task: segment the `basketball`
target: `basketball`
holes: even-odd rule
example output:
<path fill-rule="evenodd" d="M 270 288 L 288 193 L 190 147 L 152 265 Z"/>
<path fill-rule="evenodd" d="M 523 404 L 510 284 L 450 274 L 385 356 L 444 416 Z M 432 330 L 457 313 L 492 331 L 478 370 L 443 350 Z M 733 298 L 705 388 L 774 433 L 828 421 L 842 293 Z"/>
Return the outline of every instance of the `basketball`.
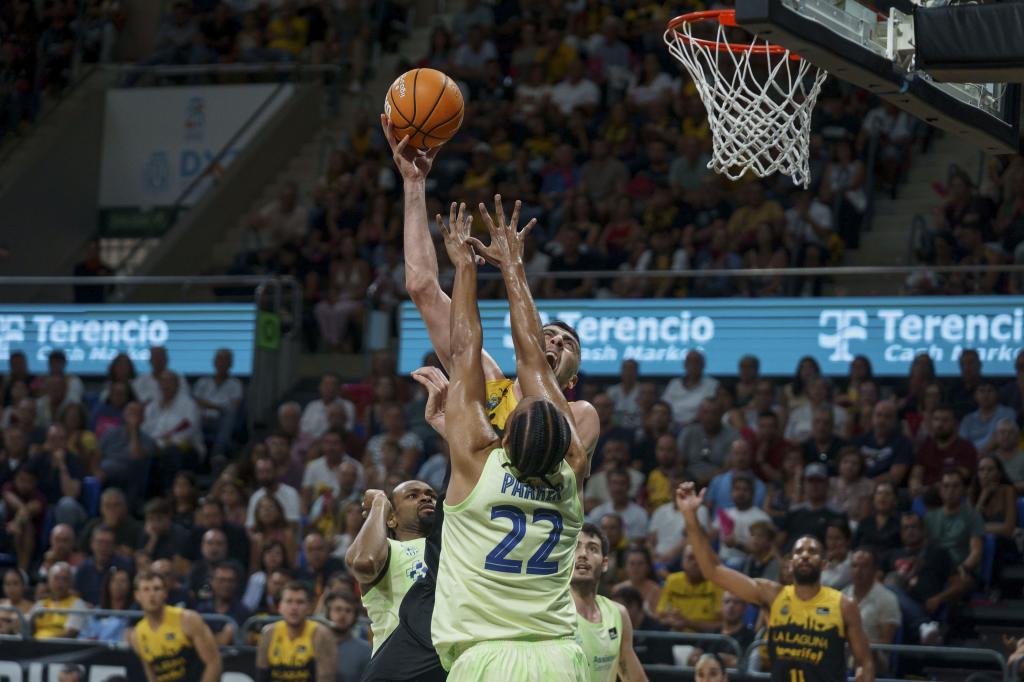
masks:
<path fill-rule="evenodd" d="M 419 68 L 408 71 L 397 78 L 389 88 L 384 105 L 384 113 L 393 123 L 396 136 L 399 140 L 406 135 L 410 136 L 409 144 L 420 149 L 433 148 L 447 141 L 458 131 L 464 115 L 464 102 L 462 94 L 456 82 L 440 71 L 428 68 Z"/>

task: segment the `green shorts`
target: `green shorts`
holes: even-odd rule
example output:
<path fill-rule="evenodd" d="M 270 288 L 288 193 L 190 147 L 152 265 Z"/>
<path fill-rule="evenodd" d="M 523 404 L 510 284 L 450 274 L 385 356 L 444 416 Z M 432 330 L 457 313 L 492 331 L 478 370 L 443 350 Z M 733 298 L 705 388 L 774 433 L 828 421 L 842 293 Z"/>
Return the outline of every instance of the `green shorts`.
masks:
<path fill-rule="evenodd" d="M 488 641 L 475 644 L 463 652 L 454 662 L 447 678 L 449 682 L 585 682 L 589 679 L 585 655 L 577 643 L 571 639 L 533 642 L 517 641 Z"/>

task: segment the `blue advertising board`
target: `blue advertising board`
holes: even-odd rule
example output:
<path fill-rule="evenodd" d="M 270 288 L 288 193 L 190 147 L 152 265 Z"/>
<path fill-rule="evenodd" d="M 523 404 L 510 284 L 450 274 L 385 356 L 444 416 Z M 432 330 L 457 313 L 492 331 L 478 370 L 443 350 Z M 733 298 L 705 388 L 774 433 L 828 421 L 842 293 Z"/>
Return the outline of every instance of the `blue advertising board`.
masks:
<path fill-rule="evenodd" d="M 40 373 L 47 371 L 47 356 L 51 351 L 62 350 L 67 356 L 69 373 L 81 375 L 105 375 L 111 360 L 119 353 L 129 354 L 138 372 L 148 371 L 149 347 L 166 346 L 172 369 L 185 374 L 206 374 L 212 372 L 212 360 L 217 349 L 226 348 L 232 351 L 234 358 L 232 373 L 242 376 L 251 374 L 257 310 L 253 304 L 200 304 L 58 305 L 0 304 L 0 372 L 8 371 L 10 352 L 21 351 L 27 355 L 31 372 Z"/>
<path fill-rule="evenodd" d="M 983 297 L 806 298 L 635 300 L 617 299 L 537 301 L 542 320 L 560 319 L 574 326 L 582 339 L 582 373 L 593 376 L 616 376 L 624 359 L 638 360 L 641 373 L 652 376 L 680 375 L 685 354 L 693 348 L 705 353 L 708 373 L 720 376 L 736 375 L 738 360 L 747 353 L 759 357 L 763 375 L 793 375 L 800 357 L 813 356 L 827 375 L 844 376 L 854 355 L 868 356 L 877 376 L 907 376 L 912 359 L 921 352 L 932 356 L 940 376 L 957 375 L 960 352 L 970 348 L 979 351 L 986 376 L 1012 375 L 1015 356 L 1024 346 L 1024 297 L 995 296 Z M 481 301 L 480 306 L 485 348 L 507 374 L 515 371 L 507 301 Z M 421 318 L 412 304 L 405 304 L 401 313 L 400 371 L 409 372 L 420 366 L 431 345 Z"/>

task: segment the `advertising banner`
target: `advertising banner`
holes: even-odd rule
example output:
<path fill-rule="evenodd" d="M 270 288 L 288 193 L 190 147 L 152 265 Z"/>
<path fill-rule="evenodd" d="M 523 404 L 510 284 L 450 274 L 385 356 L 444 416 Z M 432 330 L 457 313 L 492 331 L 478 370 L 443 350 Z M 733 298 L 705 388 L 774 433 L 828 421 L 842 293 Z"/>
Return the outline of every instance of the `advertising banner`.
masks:
<path fill-rule="evenodd" d="M 4 682 L 58 682 L 60 672 L 68 665 L 79 665 L 85 670 L 84 682 L 103 682 L 115 676 L 122 676 L 133 682 L 146 680 L 145 672 L 137 655 L 128 649 L 99 643 L 86 643 L 4 640 L 0 648 L 0 679 Z M 254 682 L 256 678 L 255 660 L 256 654 L 254 647 L 227 647 L 221 649 L 223 672 L 220 678 L 221 682 Z"/>
<path fill-rule="evenodd" d="M 678 376 L 686 353 L 693 348 L 705 353 L 708 373 L 719 376 L 736 375 L 739 358 L 750 353 L 760 359 L 763 375 L 792 376 L 801 357 L 813 356 L 828 376 L 846 376 L 853 356 L 866 355 L 878 376 L 906 376 L 914 356 L 923 353 L 932 357 L 940 376 L 956 376 L 960 354 L 965 348 L 978 350 L 986 377 L 1013 375 L 1015 355 L 1024 347 L 1024 297 L 996 296 L 988 297 L 780 298 L 769 299 L 543 300 L 537 302 L 542 320 L 560 319 L 575 327 L 580 337 L 582 348 L 581 373 L 593 376 L 616 376 L 624 359 L 635 359 L 647 376 Z M 508 303 L 504 301 L 480 301 L 480 310 L 484 333 L 484 347 L 508 375 L 515 372 Z M 420 315 L 410 302 L 401 311 L 400 340 L 400 370 L 407 373 L 419 367 L 432 348 Z"/>
<path fill-rule="evenodd" d="M 150 346 L 167 347 L 172 370 L 187 374 L 211 374 L 214 354 L 219 347 L 231 350 L 234 356 L 233 373 L 245 377 L 251 373 L 255 335 L 256 308 L 254 304 L 199 304 L 61 305 L 1 304 L 0 309 L 0 374 L 8 371 L 10 353 L 20 350 L 26 354 L 31 373 L 47 372 L 47 357 L 53 350 L 63 350 L 68 360 L 67 373 L 81 375 L 105 375 L 111 360 L 119 353 L 129 354 L 138 372 L 147 372 Z"/>
<path fill-rule="evenodd" d="M 171 206 L 278 87 L 274 84 L 111 89 L 107 92 L 103 137 L 99 205 L 101 209 L 150 209 Z M 234 143 L 220 163 L 225 168 L 245 147 L 247 143 L 292 95 L 292 85 L 285 85 L 247 130 Z M 187 199 L 185 206 L 195 205 L 205 190 L 206 186 L 198 186 Z"/>

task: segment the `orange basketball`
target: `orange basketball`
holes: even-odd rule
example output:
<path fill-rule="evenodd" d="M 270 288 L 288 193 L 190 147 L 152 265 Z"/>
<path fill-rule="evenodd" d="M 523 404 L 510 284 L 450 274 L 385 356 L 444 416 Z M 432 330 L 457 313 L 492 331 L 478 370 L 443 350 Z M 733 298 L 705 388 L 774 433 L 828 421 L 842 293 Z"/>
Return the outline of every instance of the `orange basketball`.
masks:
<path fill-rule="evenodd" d="M 440 71 L 428 68 L 419 68 L 408 71 L 397 78 L 389 89 L 384 104 L 384 112 L 393 123 L 396 136 L 399 141 L 406 135 L 410 136 L 409 144 L 420 149 L 433 148 L 447 141 L 456 133 L 462 122 L 464 111 L 464 102 L 462 94 L 456 82 Z"/>

